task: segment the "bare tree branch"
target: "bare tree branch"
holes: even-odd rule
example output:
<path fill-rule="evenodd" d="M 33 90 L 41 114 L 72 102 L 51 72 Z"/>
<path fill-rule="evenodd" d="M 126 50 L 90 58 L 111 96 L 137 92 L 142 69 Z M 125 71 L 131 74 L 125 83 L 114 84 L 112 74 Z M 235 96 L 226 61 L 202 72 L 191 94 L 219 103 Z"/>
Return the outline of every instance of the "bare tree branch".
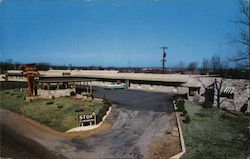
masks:
<path fill-rule="evenodd" d="M 237 43 L 241 45 L 241 50 L 236 57 L 231 58 L 230 61 L 239 62 L 244 60 L 248 60 L 249 65 L 246 65 L 246 68 L 249 68 L 250 64 L 250 49 L 249 51 L 250 45 L 249 29 L 250 27 L 250 15 L 249 11 L 250 0 L 239 0 L 239 11 L 241 15 L 242 16 L 237 19 L 239 20 L 233 21 L 236 23 L 240 25 L 241 29 L 240 29 L 238 37 L 233 40 L 234 43 Z M 244 55 L 241 53 L 244 52 Z"/>
<path fill-rule="evenodd" d="M 216 91 L 217 102 L 217 106 L 219 109 L 221 104 L 220 99 L 220 95 L 222 87 L 222 83 L 223 84 L 225 80 L 223 77 L 220 81 L 216 79 L 215 78 L 214 84 Z"/>

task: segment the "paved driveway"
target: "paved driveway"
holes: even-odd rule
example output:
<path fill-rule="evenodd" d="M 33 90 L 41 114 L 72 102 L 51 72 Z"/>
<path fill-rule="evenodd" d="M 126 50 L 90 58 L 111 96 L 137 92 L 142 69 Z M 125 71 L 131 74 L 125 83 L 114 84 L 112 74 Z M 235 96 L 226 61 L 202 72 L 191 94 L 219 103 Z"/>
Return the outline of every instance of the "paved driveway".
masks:
<path fill-rule="evenodd" d="M 173 110 L 171 103 L 170 96 L 163 93 L 147 92 L 131 90 L 107 90 L 100 88 L 95 88 L 94 95 L 96 97 L 106 98 L 110 100 L 117 105 L 117 109 L 112 115 L 110 119 L 113 125 L 112 130 L 104 134 L 93 137 L 85 138 L 86 139 L 77 138 L 72 140 L 72 144 L 77 148 L 75 151 L 77 153 L 70 153 L 69 157 L 77 158 L 81 154 L 88 157 L 93 158 L 99 157 L 116 158 L 139 158 L 145 156 L 149 150 L 150 144 L 158 137 L 162 136 L 169 127 L 174 125 L 169 124 L 171 119 L 170 114 Z"/>
<path fill-rule="evenodd" d="M 15 132 L 19 133 L 18 137 L 24 136 L 30 138 L 29 142 L 35 141 L 51 151 L 56 152 L 68 158 L 138 158 L 145 157 L 150 150 L 150 145 L 154 142 L 156 138 L 163 136 L 167 129 L 174 126 L 170 114 L 173 110 L 171 103 L 170 96 L 164 93 L 147 92 L 131 90 L 107 90 L 100 88 L 94 88 L 94 96 L 103 98 L 104 97 L 112 101 L 116 104 L 116 107 L 107 119 L 107 122 L 111 122 L 112 128 L 104 133 L 88 137 L 65 137 L 49 131 L 47 129 L 22 119 L 15 120 L 18 118 L 16 115 L 2 111 L 1 116 L 2 119 L 9 119 L 1 121 L 7 125 L 11 125 Z M 9 116 L 8 118 L 4 118 L 5 114 Z M 41 152 L 39 156 L 41 157 Z"/>

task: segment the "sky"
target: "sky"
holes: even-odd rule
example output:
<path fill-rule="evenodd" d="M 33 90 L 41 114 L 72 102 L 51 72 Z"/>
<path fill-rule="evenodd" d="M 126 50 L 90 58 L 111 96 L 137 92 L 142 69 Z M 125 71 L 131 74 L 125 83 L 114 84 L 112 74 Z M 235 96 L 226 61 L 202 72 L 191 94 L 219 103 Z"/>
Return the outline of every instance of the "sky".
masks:
<path fill-rule="evenodd" d="M 39 62 L 47 62 L 51 64 L 58 65 L 96 66 L 139 67 L 161 67 L 162 50 L 159 47 L 168 46 L 166 67 L 175 67 L 181 64 L 187 65 L 191 62 L 198 62 L 199 66 L 202 62 L 203 58 L 210 58 L 214 55 L 218 55 L 225 59 L 238 53 L 236 47 L 230 43 L 232 37 L 236 35 L 239 30 L 239 26 L 231 22 L 239 16 L 238 4 L 238 0 L 0 0 L 0 42 L 1 62 L 10 59 L 14 61 L 22 63 Z"/>

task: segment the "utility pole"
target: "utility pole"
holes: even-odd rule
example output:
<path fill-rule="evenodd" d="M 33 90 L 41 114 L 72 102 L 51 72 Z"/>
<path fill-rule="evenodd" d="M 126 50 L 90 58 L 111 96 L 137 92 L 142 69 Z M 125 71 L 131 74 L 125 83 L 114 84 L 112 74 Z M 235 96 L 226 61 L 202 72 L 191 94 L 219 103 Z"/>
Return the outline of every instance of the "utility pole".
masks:
<path fill-rule="evenodd" d="M 165 72 L 165 68 L 166 56 L 166 49 L 167 49 L 169 48 L 164 46 L 160 48 L 163 50 L 163 57 L 161 61 L 162 61 L 162 68 L 163 74 Z"/>
<path fill-rule="evenodd" d="M 129 72 L 131 72 L 131 65 L 130 54 L 129 56 L 129 62 L 128 60 L 129 64 Z"/>

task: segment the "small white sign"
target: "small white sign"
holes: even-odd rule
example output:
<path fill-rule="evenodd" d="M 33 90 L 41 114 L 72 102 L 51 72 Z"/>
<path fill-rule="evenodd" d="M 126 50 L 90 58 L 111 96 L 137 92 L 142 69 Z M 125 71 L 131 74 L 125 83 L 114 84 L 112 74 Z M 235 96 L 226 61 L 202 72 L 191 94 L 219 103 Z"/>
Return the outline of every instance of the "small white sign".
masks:
<path fill-rule="evenodd" d="M 90 126 L 93 121 L 95 126 L 96 124 L 96 116 L 95 112 L 94 112 L 90 114 L 86 114 L 78 115 L 78 121 L 80 124 L 80 126 L 83 126 L 83 123 L 86 122 L 90 122 Z"/>

